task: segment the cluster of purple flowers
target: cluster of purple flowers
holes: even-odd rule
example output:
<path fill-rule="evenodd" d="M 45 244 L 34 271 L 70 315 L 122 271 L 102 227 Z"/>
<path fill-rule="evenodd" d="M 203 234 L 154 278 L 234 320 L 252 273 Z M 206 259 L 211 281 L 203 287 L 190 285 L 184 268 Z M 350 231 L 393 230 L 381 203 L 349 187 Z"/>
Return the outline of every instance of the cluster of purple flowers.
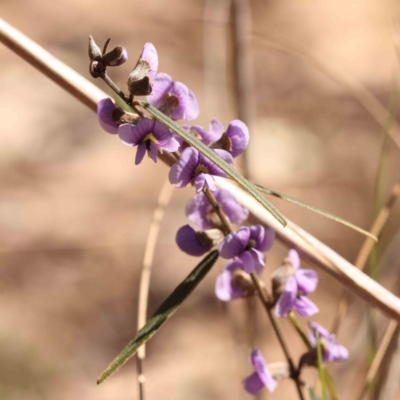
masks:
<path fill-rule="evenodd" d="M 227 301 L 253 295 L 254 289 L 248 274 L 261 274 L 266 262 L 265 253 L 270 250 L 275 238 L 275 232 L 260 225 L 239 226 L 247 220 L 249 212 L 241 206 L 228 190 L 216 188 L 213 176 L 226 177 L 225 173 L 197 150 L 189 146 L 164 125 L 154 119 L 131 113 L 129 117 L 109 99 L 103 99 L 98 105 L 98 118 L 103 129 L 112 134 L 117 134 L 124 144 L 137 147 L 135 163 L 139 165 L 147 152 L 152 161 L 157 162 L 158 153 L 165 151 L 175 153 L 178 159 L 169 172 L 169 182 L 179 188 L 192 184 L 197 192 L 186 206 L 186 215 L 197 230 L 189 225 L 181 226 L 176 235 L 176 243 L 182 251 L 192 256 L 202 256 L 218 245 L 220 256 L 228 261 L 216 280 L 215 293 L 220 300 Z M 183 83 L 174 81 L 165 73 L 158 73 L 158 54 L 152 43 L 146 43 L 134 69 L 128 77 L 128 89 L 131 96 L 145 95 L 149 103 L 175 121 L 192 121 L 199 116 L 199 107 L 195 96 Z M 316 290 L 318 279 L 315 271 L 300 268 L 300 259 L 296 250 L 290 250 L 284 264 L 275 271 L 272 280 L 276 317 L 283 317 L 295 310 L 301 317 L 308 317 L 318 312 L 318 308 L 307 296 Z M 182 125 L 185 129 L 212 149 L 229 164 L 233 166 L 233 159 L 244 151 L 249 141 L 248 127 L 240 120 L 231 121 L 226 128 L 215 119 L 210 122 L 208 130 L 198 125 Z M 335 337 L 316 323 L 309 322 L 311 332 L 310 341 L 312 349 L 303 355 L 300 365 L 313 365 L 316 359 L 317 331 L 322 345 L 324 362 L 341 361 L 348 357 L 347 349 L 336 343 Z M 276 388 L 277 380 L 271 373 L 260 351 L 252 349 L 250 359 L 255 371 L 244 382 L 245 389 L 255 396 L 264 386 L 271 392 Z M 227 230 L 210 199 L 210 192 L 230 224 L 239 225 L 237 231 Z M 118 51 L 117 58 L 109 56 L 108 66 L 120 65 L 128 59 L 125 49 Z"/>

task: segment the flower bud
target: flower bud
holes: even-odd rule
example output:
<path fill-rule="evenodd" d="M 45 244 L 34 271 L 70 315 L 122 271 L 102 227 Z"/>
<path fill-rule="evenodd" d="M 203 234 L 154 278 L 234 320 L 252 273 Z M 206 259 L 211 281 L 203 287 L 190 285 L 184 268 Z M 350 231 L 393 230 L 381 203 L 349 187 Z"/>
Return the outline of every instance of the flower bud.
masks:
<path fill-rule="evenodd" d="M 89 39 L 89 44 L 88 51 L 89 57 L 91 61 L 100 61 L 102 57 L 102 53 L 101 50 L 95 42 L 92 36 L 90 34 Z"/>
<path fill-rule="evenodd" d="M 124 47 L 120 46 L 117 46 L 112 50 L 108 52 L 102 56 L 102 61 L 105 65 L 110 66 L 117 66 L 121 65 L 127 61 L 128 59 L 128 55 L 127 51 Z"/>

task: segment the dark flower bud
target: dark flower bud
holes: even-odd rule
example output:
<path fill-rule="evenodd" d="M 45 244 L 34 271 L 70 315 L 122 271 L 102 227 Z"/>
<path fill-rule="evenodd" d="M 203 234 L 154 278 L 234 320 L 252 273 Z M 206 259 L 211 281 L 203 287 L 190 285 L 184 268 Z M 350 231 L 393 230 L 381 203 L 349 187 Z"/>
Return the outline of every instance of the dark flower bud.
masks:
<path fill-rule="evenodd" d="M 128 78 L 128 89 L 130 93 L 130 94 L 138 96 L 146 96 L 152 93 L 152 89 L 153 87 L 150 79 L 148 76 L 144 76 L 142 79 L 136 80 Z"/>
<path fill-rule="evenodd" d="M 148 75 L 151 71 L 151 65 L 147 60 L 143 59 L 139 59 L 134 69 L 129 76 L 128 81 L 128 88 L 129 92 L 133 95 L 147 95 L 151 94 L 152 90 L 152 86 L 151 81 Z"/>
<path fill-rule="evenodd" d="M 90 34 L 89 39 L 89 44 L 88 51 L 89 57 L 91 61 L 100 61 L 102 57 L 102 53 L 101 50 L 95 42 L 92 36 Z"/>
<path fill-rule="evenodd" d="M 102 56 L 102 61 L 105 65 L 110 66 L 117 66 L 121 65 L 127 61 L 128 59 L 128 55 L 127 51 L 124 47 L 120 46 L 117 46 L 112 50 L 106 53 Z"/>

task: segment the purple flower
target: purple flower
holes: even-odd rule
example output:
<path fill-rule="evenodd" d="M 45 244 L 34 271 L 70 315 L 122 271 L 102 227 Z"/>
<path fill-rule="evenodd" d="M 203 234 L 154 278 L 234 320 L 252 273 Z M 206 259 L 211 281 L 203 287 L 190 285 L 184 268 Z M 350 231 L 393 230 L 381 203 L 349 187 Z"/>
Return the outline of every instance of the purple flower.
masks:
<path fill-rule="evenodd" d="M 311 331 L 309 338 L 311 346 L 316 350 L 317 344 L 317 331 L 319 336 L 322 349 L 322 359 L 324 363 L 334 362 L 338 362 L 346 360 L 349 356 L 348 350 L 343 346 L 336 343 L 336 338 L 335 334 L 331 334 L 324 328 L 320 325 L 314 322 L 308 322 L 309 327 Z"/>
<path fill-rule="evenodd" d="M 220 256 L 226 259 L 237 257 L 242 261 L 244 270 L 248 273 L 252 273 L 254 270 L 260 274 L 265 264 L 265 257 L 263 253 L 269 250 L 272 246 L 275 236 L 275 232 L 270 229 L 265 230 L 261 225 L 254 225 L 250 227 L 241 227 L 238 232 L 228 234 L 220 246 Z"/>
<path fill-rule="evenodd" d="M 181 227 L 178 231 L 176 235 L 176 242 L 179 248 L 184 252 L 189 255 L 196 256 L 200 256 L 210 251 L 214 244 L 213 240 L 204 232 L 197 232 L 192 228 L 188 225 L 186 225 Z"/>
<path fill-rule="evenodd" d="M 260 392 L 263 387 L 266 387 L 271 394 L 276 388 L 277 382 L 273 377 L 270 372 L 264 358 L 259 350 L 253 349 L 251 352 L 250 359 L 253 366 L 256 371 L 244 380 L 244 386 L 246 391 L 252 395 L 256 396 Z"/>
<path fill-rule="evenodd" d="M 317 343 L 317 332 L 318 334 L 322 352 L 322 359 L 323 363 L 336 362 L 340 362 L 346 360 L 349 356 L 348 350 L 344 346 L 337 344 L 335 334 L 331 334 L 324 328 L 320 325 L 314 322 L 309 322 L 308 324 L 311 331 L 309 336 L 309 340 L 312 348 L 301 356 L 299 364 L 300 369 L 303 365 L 318 366 Z"/>
<path fill-rule="evenodd" d="M 289 311 L 294 310 L 301 316 L 306 317 L 313 315 L 319 311 L 318 307 L 310 300 L 306 296 L 314 291 L 318 283 L 318 277 L 315 271 L 307 269 L 300 269 L 300 259 L 296 250 L 291 249 L 289 252 L 288 259 L 292 265 L 293 269 L 293 275 L 288 278 L 285 284 L 285 289 L 278 299 L 275 310 L 275 314 L 279 317 L 286 316 Z"/>
<path fill-rule="evenodd" d="M 239 271 L 243 272 L 243 263 L 239 260 L 232 260 L 226 264 L 222 272 L 217 278 L 215 286 L 215 292 L 218 299 L 222 301 L 228 301 L 242 297 L 249 293 L 253 291 L 252 285 L 240 280 L 240 285 L 234 273 Z"/>
<path fill-rule="evenodd" d="M 214 118 L 210 123 L 208 132 L 203 127 L 196 125 L 192 126 L 191 130 L 197 133 L 201 137 L 203 142 L 207 145 L 210 145 L 214 148 L 220 148 L 229 152 L 234 157 L 240 155 L 247 146 L 249 141 L 249 132 L 247 127 L 241 120 L 234 120 L 230 122 L 226 131 L 226 133 L 222 124 Z"/>
<path fill-rule="evenodd" d="M 113 111 L 116 107 L 112 100 L 109 97 L 104 99 L 100 100 L 97 106 L 97 113 L 99 122 L 102 127 L 105 131 L 109 133 L 114 134 L 118 133 L 118 125 L 113 121 L 112 114 Z"/>
<path fill-rule="evenodd" d="M 120 139 L 127 145 L 132 146 L 138 146 L 135 162 L 136 165 L 142 161 L 146 151 L 147 150 L 151 159 L 156 163 L 158 151 L 165 150 L 171 152 L 177 151 L 179 147 L 179 143 L 173 136 L 170 130 L 159 122 L 153 119 L 143 118 L 136 125 L 128 124 L 124 124 L 120 125 L 118 131 Z"/>
<path fill-rule="evenodd" d="M 186 207 L 186 214 L 189 220 L 201 229 L 209 229 L 216 226 L 219 227 L 220 221 L 213 208 L 210 204 L 204 193 L 197 193 L 188 203 Z M 217 189 L 214 193 L 214 197 L 231 223 L 239 224 L 247 219 L 249 212 L 239 204 L 233 195 L 227 189 Z"/>
<path fill-rule="evenodd" d="M 153 81 L 157 73 L 158 67 L 158 55 L 155 47 L 152 43 L 148 42 L 147 42 L 144 46 L 141 54 L 139 58 L 139 60 L 145 60 L 148 64 L 150 66 L 150 70 L 147 74 L 148 77 Z"/>
<path fill-rule="evenodd" d="M 154 79 L 154 84 L 152 92 L 152 95 L 147 98 L 147 101 L 166 115 L 175 120 L 192 120 L 197 118 L 199 114 L 199 107 L 195 95 L 182 83 L 173 81 L 171 77 L 165 73 L 158 73 Z"/>
<path fill-rule="evenodd" d="M 148 95 L 152 93 L 153 85 L 153 81 L 156 75 L 158 67 L 158 55 L 156 49 L 152 43 L 146 43 L 143 48 L 142 52 L 133 70 L 130 74 L 128 80 L 128 86 L 129 92 L 133 95 Z"/>
<path fill-rule="evenodd" d="M 182 152 L 179 159 L 170 170 L 169 175 L 169 182 L 179 188 L 187 186 L 190 183 L 194 184 L 198 193 L 202 190 L 204 186 L 208 187 L 212 192 L 216 189 L 214 181 L 211 175 L 225 177 L 227 175 L 219 168 L 194 148 L 189 147 Z M 232 165 L 233 161 L 232 156 L 224 150 L 215 150 L 216 153 L 229 164 Z"/>

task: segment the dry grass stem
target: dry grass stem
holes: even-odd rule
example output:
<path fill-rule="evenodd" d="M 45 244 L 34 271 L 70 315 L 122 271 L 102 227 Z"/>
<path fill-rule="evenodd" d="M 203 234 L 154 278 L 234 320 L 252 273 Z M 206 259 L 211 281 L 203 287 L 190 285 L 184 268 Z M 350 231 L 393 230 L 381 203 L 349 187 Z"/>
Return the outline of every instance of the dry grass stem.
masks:
<path fill-rule="evenodd" d="M 391 347 L 390 345 L 395 337 L 399 334 L 399 323 L 394 320 L 390 320 L 389 324 L 371 365 L 366 376 L 364 383 L 359 395 L 358 394 L 357 400 L 362 400 L 368 389 L 375 378 L 381 366 L 383 361 L 388 355 L 388 351 Z"/>
<path fill-rule="evenodd" d="M 370 230 L 370 232 L 376 236 L 379 236 L 389 217 L 391 211 L 400 193 L 400 185 L 399 183 L 394 186 L 390 196 L 380 211 Z M 331 331 L 336 334 L 338 333 L 341 322 L 346 314 L 348 305 L 349 297 L 348 292 L 343 293 L 338 305 Z M 355 267 L 361 270 L 364 268 L 371 252 L 375 244 L 373 240 L 367 237 L 364 242 L 364 243 L 359 252 L 355 262 Z"/>
<path fill-rule="evenodd" d="M 110 97 L 103 92 L 89 81 L 45 50 L 29 38 L 1 19 L 0 20 L 0 41 L 30 64 L 36 68 L 72 95 L 94 111 L 97 111 L 97 103 L 103 98 Z"/>
<path fill-rule="evenodd" d="M 276 230 L 278 239 L 290 247 L 298 249 L 302 256 L 331 275 L 349 289 L 369 303 L 396 320 L 400 322 L 400 299 L 364 274 L 335 252 L 312 236 L 289 221 L 287 227 L 283 227 L 255 200 L 245 192 L 227 180 L 217 179 L 218 186 L 229 189 L 242 205 L 250 210 L 250 221 L 264 224 Z M 97 103 L 100 99 L 108 96 L 92 85 L 81 76 L 78 80 L 73 79 L 77 74 L 69 69 L 62 63 L 53 57 L 47 57 L 48 53 L 42 50 L 36 52 L 37 56 L 42 54 L 45 58 L 35 64 L 39 70 L 45 72 L 51 79 L 61 83 L 67 81 L 72 84 L 61 86 L 67 90 L 79 100 L 89 106 L 92 110 L 96 110 Z M 27 44 L 31 43 L 38 51 L 40 47 L 0 19 L 0 40 L 14 44 L 10 48 L 29 62 L 34 62 L 33 58 L 24 53 L 32 54 L 31 50 Z M 171 154 L 164 154 L 159 157 L 170 166 L 175 160 Z M 69 79 L 57 79 L 63 72 L 67 73 Z M 7 36 L 3 33 L 7 30 Z"/>
<path fill-rule="evenodd" d="M 158 198 L 156 207 L 154 211 L 147 239 L 141 273 L 139 290 L 137 330 L 139 331 L 145 324 L 147 319 L 147 311 L 151 274 L 151 270 L 154 258 L 157 240 L 160 229 L 160 225 L 163 219 L 165 213 L 165 209 L 170 201 L 174 188 L 167 179 L 163 185 Z M 137 354 L 138 376 L 140 399 L 144 399 L 144 381 L 143 362 L 145 358 L 145 352 L 146 344 L 140 347 Z"/>

